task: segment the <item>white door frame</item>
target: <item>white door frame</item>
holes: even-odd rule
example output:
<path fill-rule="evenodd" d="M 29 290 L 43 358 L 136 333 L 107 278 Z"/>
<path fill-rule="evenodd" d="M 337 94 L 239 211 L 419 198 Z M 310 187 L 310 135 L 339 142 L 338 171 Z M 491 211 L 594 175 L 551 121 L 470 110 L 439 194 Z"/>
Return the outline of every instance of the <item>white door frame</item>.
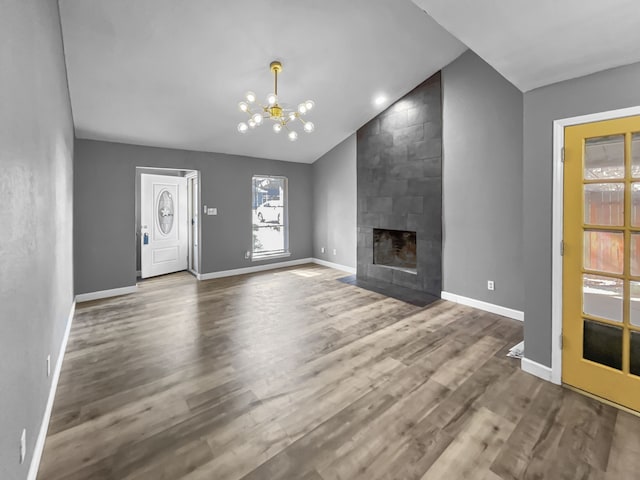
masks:
<path fill-rule="evenodd" d="M 562 280 L 563 273 L 562 268 L 561 243 L 563 238 L 563 191 L 564 171 L 563 167 L 564 131 L 565 127 L 575 125 L 631 116 L 640 115 L 640 106 L 619 109 L 555 120 L 553 124 L 553 194 L 552 247 L 552 333 L 551 352 L 552 356 L 551 375 L 551 381 L 556 384 L 562 384 L 562 291 L 563 287 Z"/>
<path fill-rule="evenodd" d="M 195 251 L 197 260 L 196 262 L 195 269 L 192 268 L 193 260 L 190 255 L 188 265 L 188 270 L 197 277 L 201 269 L 201 217 L 200 206 L 201 200 L 200 171 L 192 171 L 186 175 L 189 199 L 189 210 L 188 214 L 189 220 L 189 232 L 188 236 L 189 246 L 188 251 L 191 252 Z M 197 212 L 197 229 L 196 233 L 197 237 L 197 246 L 195 249 L 193 244 L 194 242 L 192 231 L 193 231 L 191 223 L 194 212 Z M 195 202 L 193 198 L 193 193 L 189 182 L 194 179 L 197 185 L 197 196 Z"/>

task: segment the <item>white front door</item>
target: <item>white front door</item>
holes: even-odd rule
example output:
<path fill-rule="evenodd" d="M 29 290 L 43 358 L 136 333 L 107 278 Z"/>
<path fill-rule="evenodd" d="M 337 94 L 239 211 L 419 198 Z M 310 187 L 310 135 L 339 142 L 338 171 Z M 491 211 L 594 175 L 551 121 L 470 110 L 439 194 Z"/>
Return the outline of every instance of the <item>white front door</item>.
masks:
<path fill-rule="evenodd" d="M 188 241 L 187 218 L 187 182 L 185 178 L 181 177 L 147 174 L 141 174 L 141 278 L 146 278 L 187 269 Z"/>

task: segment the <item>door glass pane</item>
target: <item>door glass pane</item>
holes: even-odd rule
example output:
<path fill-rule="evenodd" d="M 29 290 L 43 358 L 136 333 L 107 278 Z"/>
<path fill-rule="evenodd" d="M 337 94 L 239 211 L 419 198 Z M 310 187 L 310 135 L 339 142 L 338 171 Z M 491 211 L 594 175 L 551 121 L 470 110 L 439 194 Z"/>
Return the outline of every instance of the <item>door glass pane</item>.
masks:
<path fill-rule="evenodd" d="M 174 204 L 171 193 L 165 190 L 161 194 L 158 198 L 157 209 L 157 215 L 159 227 L 161 231 L 164 235 L 168 235 L 171 231 L 174 219 Z"/>
<path fill-rule="evenodd" d="M 614 135 L 616 136 L 599 137 L 586 139 L 585 144 L 584 167 L 584 179 L 601 179 L 624 178 L 624 135 Z"/>
<path fill-rule="evenodd" d="M 584 211 L 585 215 L 584 222 L 586 224 L 597 225 L 624 226 L 624 183 L 599 183 L 597 184 L 584 184 Z M 640 194 L 638 199 L 640 203 Z"/>
<path fill-rule="evenodd" d="M 636 332 L 631 332 L 631 337 L 630 360 L 630 372 L 635 375 L 640 376 L 640 333 Z"/>
<path fill-rule="evenodd" d="M 623 281 L 619 279 L 593 275 L 583 275 L 583 312 L 587 314 L 621 322 L 623 313 Z"/>
<path fill-rule="evenodd" d="M 583 358 L 620 370 L 622 369 L 622 341 L 623 329 L 621 328 L 603 324 L 588 320 L 584 320 L 583 353 Z"/>
<path fill-rule="evenodd" d="M 630 269 L 631 275 L 638 276 L 640 275 L 640 234 L 631 234 L 630 238 L 631 242 L 630 249 L 630 254 L 631 258 L 630 265 Z"/>
<path fill-rule="evenodd" d="M 634 133 L 632 136 L 631 152 L 632 160 L 632 174 L 634 178 L 640 177 L 640 133 Z"/>
<path fill-rule="evenodd" d="M 631 281 L 630 284 L 630 313 L 629 311 L 631 325 L 640 326 L 640 282 Z"/>
<path fill-rule="evenodd" d="M 633 182 L 631 185 L 632 196 L 631 215 L 631 226 L 640 226 L 640 182 Z"/>
<path fill-rule="evenodd" d="M 623 273 L 624 245 L 624 237 L 622 233 L 615 232 L 595 231 L 584 231 L 584 268 L 586 269 L 618 274 Z"/>

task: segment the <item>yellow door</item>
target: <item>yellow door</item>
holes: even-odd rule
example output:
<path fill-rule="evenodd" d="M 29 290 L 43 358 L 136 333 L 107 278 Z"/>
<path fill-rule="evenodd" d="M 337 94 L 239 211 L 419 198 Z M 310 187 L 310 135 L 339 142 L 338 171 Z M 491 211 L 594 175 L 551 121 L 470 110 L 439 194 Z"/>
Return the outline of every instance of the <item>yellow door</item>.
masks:
<path fill-rule="evenodd" d="M 567 127 L 565 132 L 564 195 L 563 317 L 563 382 L 636 411 L 640 411 L 640 132 L 640 116 L 636 116 Z"/>

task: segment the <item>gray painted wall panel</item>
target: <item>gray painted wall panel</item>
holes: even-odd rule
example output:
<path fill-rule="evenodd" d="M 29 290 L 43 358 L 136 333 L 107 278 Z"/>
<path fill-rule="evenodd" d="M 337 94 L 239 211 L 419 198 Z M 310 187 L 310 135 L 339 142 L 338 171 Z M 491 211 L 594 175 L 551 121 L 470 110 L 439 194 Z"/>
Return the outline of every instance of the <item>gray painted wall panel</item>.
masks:
<path fill-rule="evenodd" d="M 522 232 L 522 194 L 523 94 L 515 87 L 473 52 L 468 51 L 442 70 L 443 99 L 443 291 L 518 310 L 524 309 L 524 288 Z M 487 288 L 487 280 L 495 281 L 495 290 L 490 292 Z"/>
<path fill-rule="evenodd" d="M 0 243 L 0 477 L 4 480 L 26 479 L 52 381 L 46 375 L 46 356 L 51 353 L 52 369 L 56 362 L 73 299 L 72 181 L 73 130 L 61 38 L 58 4 L 55 0 L 5 0 L 0 5 L 0 164 L 0 228 L 2 232 Z M 27 428 L 27 454 L 24 464 L 19 464 L 19 441 L 22 428 Z"/>
<path fill-rule="evenodd" d="M 201 198 L 204 205 L 218 208 L 218 216 L 201 216 L 202 240 L 202 274 L 308 257 L 312 257 L 312 196 L 311 165 L 211 153 L 193 152 L 77 139 L 74 162 L 75 172 L 74 186 L 75 200 L 75 286 L 77 294 L 110 289 L 133 285 L 136 279 L 135 170 L 136 166 L 189 169 L 201 171 Z M 290 258 L 253 262 L 244 258 L 244 251 L 251 249 L 251 179 L 254 174 L 281 175 L 289 178 Z"/>
<path fill-rule="evenodd" d="M 524 241 L 525 288 L 527 293 L 525 300 L 525 325 L 526 357 L 547 366 L 551 366 L 551 269 L 552 247 L 551 241 L 552 221 L 552 149 L 554 120 L 640 105 L 640 63 L 624 67 L 612 69 L 527 92 L 524 97 Z"/>
<path fill-rule="evenodd" d="M 313 257 L 353 268 L 356 268 L 356 245 L 357 235 L 356 214 L 357 210 L 356 189 L 357 185 L 356 174 L 356 135 L 353 134 L 312 164 L 314 198 L 313 207 Z M 321 252 L 321 247 L 325 247 L 325 253 Z M 333 254 L 334 247 L 337 252 Z"/>
<path fill-rule="evenodd" d="M 524 221 L 525 324 L 526 357 L 547 366 L 551 366 L 551 315 L 552 203 L 552 135 L 553 121 L 559 119 L 640 105 L 640 62 L 530 91 L 524 95 L 524 203 L 523 207 Z"/>

